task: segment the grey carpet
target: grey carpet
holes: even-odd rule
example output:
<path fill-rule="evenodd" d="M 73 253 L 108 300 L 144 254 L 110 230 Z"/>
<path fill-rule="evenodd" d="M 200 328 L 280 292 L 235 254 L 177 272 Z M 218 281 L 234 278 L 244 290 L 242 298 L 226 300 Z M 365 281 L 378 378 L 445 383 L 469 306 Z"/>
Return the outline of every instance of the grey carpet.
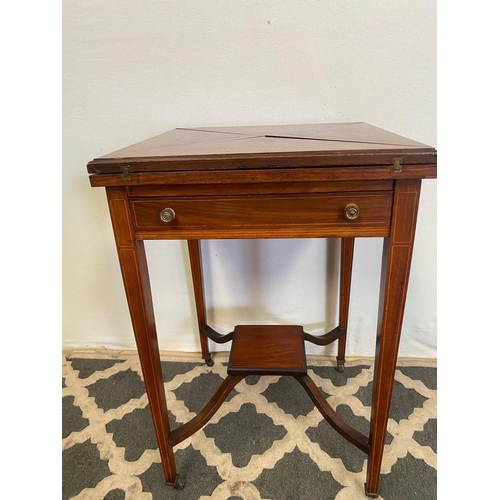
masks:
<path fill-rule="evenodd" d="M 122 359 L 93 359 L 63 357 L 63 464 L 62 479 L 64 500 L 158 500 L 162 499 L 287 500 L 346 500 L 365 499 L 363 488 L 366 471 L 366 455 L 338 435 L 322 418 L 305 392 L 294 379 L 287 377 L 248 377 L 236 387 L 210 422 L 201 430 L 175 448 L 177 470 L 187 480 L 184 490 L 176 490 L 165 485 L 146 395 L 137 356 L 127 356 Z M 428 366 L 412 366 L 407 363 L 397 369 L 379 492 L 382 500 L 431 500 L 437 497 L 436 398 L 436 369 Z M 369 430 L 372 366 L 369 362 L 348 362 L 343 374 L 338 373 L 329 361 L 308 362 L 309 372 L 329 402 L 344 419 L 367 435 Z M 164 361 L 163 369 L 171 427 L 175 428 L 195 415 L 211 397 L 225 376 L 225 363 L 216 356 L 214 366 L 210 368 L 199 362 Z"/>

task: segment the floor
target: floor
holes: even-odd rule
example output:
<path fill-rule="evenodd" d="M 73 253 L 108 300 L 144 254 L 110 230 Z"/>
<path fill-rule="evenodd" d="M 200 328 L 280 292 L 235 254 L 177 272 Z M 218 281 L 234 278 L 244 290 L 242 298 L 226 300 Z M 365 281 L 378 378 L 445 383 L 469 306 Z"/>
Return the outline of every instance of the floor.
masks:
<path fill-rule="evenodd" d="M 201 430 L 175 448 L 177 469 L 186 481 L 184 490 L 176 490 L 165 485 L 138 358 L 134 353 L 64 352 L 63 360 L 63 499 L 83 500 L 236 499 L 260 500 L 324 499 L 347 500 L 366 499 L 363 491 L 366 469 L 366 456 L 336 433 L 323 419 L 305 392 L 292 377 L 248 377 L 235 388 L 210 422 Z M 437 475 L 436 362 L 422 360 L 401 360 L 397 369 L 380 486 L 380 499 L 385 500 L 435 499 Z M 210 368 L 194 356 L 165 356 L 162 364 L 172 429 L 192 418 L 211 397 L 225 376 L 227 355 L 221 353 L 214 356 L 215 365 Z M 348 359 L 344 373 L 338 373 L 329 359 L 308 357 L 309 373 L 334 409 L 347 421 L 367 435 L 369 431 L 372 361 L 365 359 Z"/>

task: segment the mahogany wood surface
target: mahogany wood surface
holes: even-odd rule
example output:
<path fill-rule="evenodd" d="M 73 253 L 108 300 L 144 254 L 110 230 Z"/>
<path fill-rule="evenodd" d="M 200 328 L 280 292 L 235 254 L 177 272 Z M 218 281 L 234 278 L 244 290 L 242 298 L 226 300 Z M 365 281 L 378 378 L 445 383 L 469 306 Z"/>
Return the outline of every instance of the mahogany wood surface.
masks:
<path fill-rule="evenodd" d="M 348 424 L 333 410 L 319 389 L 314 383 L 310 377 L 307 375 L 297 376 L 295 377 L 304 388 L 309 395 L 316 406 L 327 422 L 341 434 L 345 438 L 365 453 L 369 453 L 370 447 L 368 438 Z"/>
<path fill-rule="evenodd" d="M 285 126 L 233 127 L 223 128 L 178 128 L 95 159 L 88 163 L 88 173 L 107 173 L 120 172 L 120 167 L 127 163 L 131 172 L 142 172 L 188 170 L 259 168 L 297 167 L 328 165 L 381 165 L 390 163 L 393 158 L 399 155 L 405 163 L 436 163 L 434 148 L 365 123 L 352 123 L 320 124 Z"/>
<path fill-rule="evenodd" d="M 212 417 L 225 400 L 234 387 L 244 378 L 244 375 L 228 375 L 224 380 L 219 388 L 211 399 L 199 413 L 189 421 L 172 431 L 170 442 L 171 446 L 175 446 L 202 428 Z"/>
<path fill-rule="evenodd" d="M 122 174 L 103 174 L 90 176 L 90 182 L 93 187 L 118 186 L 133 186 L 146 185 L 151 186 L 179 184 L 224 184 L 226 189 L 231 192 L 231 184 L 258 184 L 272 182 L 297 182 L 362 181 L 436 178 L 436 164 L 411 164 L 408 160 L 399 175 L 391 171 L 391 162 L 395 155 L 389 155 L 385 160 L 385 164 L 370 166 L 331 166 L 330 162 L 325 162 L 326 166 L 315 168 L 288 168 L 278 167 L 272 169 L 273 160 L 269 160 L 269 166 L 260 168 L 240 170 L 223 170 L 213 169 L 199 170 L 197 176 L 193 176 L 193 170 L 197 163 L 184 165 L 182 171 L 170 172 L 161 171 L 155 172 L 153 168 L 149 171 L 145 172 L 132 173 L 129 180 L 124 180 Z M 221 167 L 220 162 L 216 164 Z"/>
<path fill-rule="evenodd" d="M 202 260 L 201 249 L 199 240 L 187 240 L 191 269 L 197 317 L 202 358 L 208 362 L 210 355 L 207 336 L 203 332 L 203 328 L 207 325 L 205 299 L 204 293 Z"/>
<path fill-rule="evenodd" d="M 214 329 L 207 325 L 202 328 L 202 333 L 210 339 L 217 343 L 223 344 L 233 340 L 234 336 L 234 331 L 230 332 L 226 334 L 221 334 L 215 331 Z"/>
<path fill-rule="evenodd" d="M 233 375 L 259 374 L 264 375 L 298 375 L 305 374 L 307 370 L 302 326 L 276 325 L 238 325 L 236 328 L 228 365 L 228 374 Z"/>
<path fill-rule="evenodd" d="M 304 340 L 308 341 L 317 345 L 325 346 L 335 341 L 340 339 L 345 336 L 345 329 L 339 326 L 338 326 L 323 335 L 318 336 L 314 335 L 304 332 Z"/>
<path fill-rule="evenodd" d="M 339 305 L 339 325 L 344 331 L 344 335 L 339 338 L 337 360 L 337 366 L 340 372 L 345 364 L 345 356 L 348 318 L 350 298 L 351 283 L 355 238 L 343 238 L 341 242 L 340 296 Z"/>
<path fill-rule="evenodd" d="M 394 180 L 381 180 L 368 183 L 364 181 L 338 181 L 330 182 L 326 181 L 321 183 L 311 181 L 299 182 L 263 182 L 231 185 L 231 195 L 259 195 L 274 194 L 315 193 L 354 192 L 387 191 L 393 191 Z M 170 184 L 166 186 L 162 185 L 134 186 L 128 187 L 129 198 L 192 196 L 218 195 L 228 189 L 225 184 Z"/>
<path fill-rule="evenodd" d="M 392 204 L 392 190 L 387 192 L 317 194 L 241 196 L 227 196 L 158 198 L 134 199 L 131 203 L 134 225 L 137 230 L 160 229 L 171 238 L 180 239 L 175 233 L 184 229 L 205 230 L 223 230 L 245 226 L 246 228 L 271 229 L 277 226 L 284 228 L 325 227 L 336 226 L 355 227 L 360 230 L 373 228 L 386 229 L 388 234 Z M 345 208 L 349 203 L 355 203 L 359 208 L 359 217 L 353 220 L 346 219 Z M 166 208 L 172 208 L 175 212 L 175 218 L 169 223 L 161 221 L 160 212 Z"/>
<path fill-rule="evenodd" d="M 249 135 L 253 137 L 290 138 L 313 140 L 324 140 L 338 142 L 349 142 L 380 145 L 384 144 L 414 147 L 428 147 L 421 143 L 374 126 L 361 122 L 345 122 L 342 123 L 304 124 L 282 125 L 268 125 L 225 127 L 204 127 L 177 129 L 192 131 L 203 131 L 221 134 L 228 133 Z"/>
<path fill-rule="evenodd" d="M 437 153 L 434 148 L 363 123 L 282 126 L 202 128 L 180 128 L 90 161 L 87 166 L 91 186 L 105 186 L 124 285 L 164 472 L 167 483 L 178 487 L 181 483 L 178 478 L 172 448 L 198 430 L 208 421 L 236 384 L 248 373 L 293 375 L 304 387 L 326 420 L 343 436 L 368 454 L 366 493 L 373 497 L 377 492 L 412 254 L 421 179 L 436 178 Z M 339 325 L 322 337 L 304 333 L 301 326 L 240 325 L 226 335 L 219 334 L 207 324 L 200 239 L 209 238 L 307 238 L 342 237 Z M 202 356 L 208 362 L 210 354 L 207 337 L 220 344 L 233 340 L 227 379 L 202 411 L 192 420 L 170 433 L 146 258 L 143 239 L 187 239 L 188 243 Z M 306 372 L 304 339 L 322 345 L 339 339 L 338 367 L 343 366 L 348 317 L 354 237 L 385 237 L 369 439 L 349 426 L 333 411 Z M 346 220 L 344 209 L 347 203 L 356 203 L 360 209 L 359 218 Z M 173 220 L 165 224 L 158 215 L 166 207 L 176 211 Z"/>
<path fill-rule="evenodd" d="M 385 437 L 390 406 L 405 304 L 415 232 L 421 181 L 396 181 L 394 197 L 393 217 L 390 237 L 384 240 L 382 263 L 381 295 L 380 299 L 371 412 L 370 437 L 370 448 L 366 486 L 366 494 L 377 495 Z"/>
<path fill-rule="evenodd" d="M 276 226 L 261 227 L 257 226 L 251 227 L 244 225 L 237 227 L 199 227 L 179 228 L 174 231 L 163 228 L 139 229 L 135 231 L 136 238 L 141 239 L 169 240 L 192 239 L 196 238 L 203 239 L 249 239 L 256 238 L 267 239 L 290 238 L 332 238 L 355 237 L 384 237 L 389 235 L 389 226 L 381 224 L 374 225 L 336 224 L 310 225 L 304 224 L 301 226 L 293 225 L 281 227 Z"/>
<path fill-rule="evenodd" d="M 109 209 L 115 237 L 120 265 L 137 347 L 156 434 L 164 472 L 167 483 L 172 484 L 176 482 L 176 469 L 170 437 L 170 431 L 159 351 L 149 278 L 146 258 L 143 241 L 135 239 L 132 230 L 131 217 L 125 188 L 108 188 L 107 193 Z"/>

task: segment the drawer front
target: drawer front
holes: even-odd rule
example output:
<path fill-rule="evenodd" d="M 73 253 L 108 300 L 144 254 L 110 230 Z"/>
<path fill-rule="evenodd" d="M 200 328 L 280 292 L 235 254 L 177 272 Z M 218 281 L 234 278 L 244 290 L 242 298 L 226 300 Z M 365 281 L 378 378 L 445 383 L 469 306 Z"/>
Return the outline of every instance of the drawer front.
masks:
<path fill-rule="evenodd" d="M 358 235 L 388 235 L 392 202 L 392 190 L 383 192 L 354 192 L 338 194 L 309 194 L 289 196 L 285 195 L 180 197 L 147 199 L 138 198 L 131 200 L 131 205 L 136 231 L 140 235 L 141 231 L 163 232 L 168 238 L 180 237 L 210 237 L 213 232 L 213 237 L 238 237 L 239 231 L 243 238 L 248 231 L 257 230 L 275 231 L 278 238 L 289 232 L 291 237 L 301 236 L 302 230 L 308 234 L 330 236 L 335 229 L 350 235 L 353 231 Z M 263 237 L 270 237 L 264 233 Z"/>

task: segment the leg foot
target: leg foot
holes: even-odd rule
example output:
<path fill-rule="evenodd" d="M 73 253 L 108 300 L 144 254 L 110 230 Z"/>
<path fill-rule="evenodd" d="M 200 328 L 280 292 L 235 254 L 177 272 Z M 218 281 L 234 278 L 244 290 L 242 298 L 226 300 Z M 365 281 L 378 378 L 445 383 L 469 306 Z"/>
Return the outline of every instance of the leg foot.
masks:
<path fill-rule="evenodd" d="M 337 359 L 337 371 L 341 373 L 344 371 L 345 364 L 345 360 L 341 360 Z"/>
<path fill-rule="evenodd" d="M 366 483 L 365 484 L 365 495 L 371 498 L 378 498 L 378 493 L 372 493 L 368 492 L 366 488 L 367 488 Z"/>
<path fill-rule="evenodd" d="M 185 485 L 185 481 L 182 477 L 177 474 L 175 478 L 175 479 L 174 483 L 167 483 L 168 486 L 171 486 L 176 489 L 179 490 L 183 489 Z"/>
<path fill-rule="evenodd" d="M 209 356 L 202 358 L 204 359 L 206 364 L 210 367 L 214 365 L 214 361 L 212 359 L 210 354 Z"/>

